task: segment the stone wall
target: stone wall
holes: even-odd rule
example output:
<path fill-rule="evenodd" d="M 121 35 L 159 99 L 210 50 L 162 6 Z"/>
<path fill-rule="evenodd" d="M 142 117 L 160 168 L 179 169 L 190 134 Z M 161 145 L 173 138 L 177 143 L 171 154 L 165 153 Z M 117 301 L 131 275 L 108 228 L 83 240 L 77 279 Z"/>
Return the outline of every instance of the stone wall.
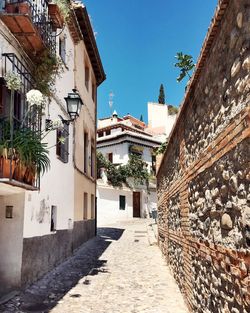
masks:
<path fill-rule="evenodd" d="M 206 38 L 193 76 L 187 89 L 182 107 L 157 174 L 158 182 L 159 244 L 178 284 L 185 296 L 190 311 L 201 313 L 208 312 L 217 313 L 243 313 L 250 312 L 250 4 L 248 0 L 220 0 Z"/>

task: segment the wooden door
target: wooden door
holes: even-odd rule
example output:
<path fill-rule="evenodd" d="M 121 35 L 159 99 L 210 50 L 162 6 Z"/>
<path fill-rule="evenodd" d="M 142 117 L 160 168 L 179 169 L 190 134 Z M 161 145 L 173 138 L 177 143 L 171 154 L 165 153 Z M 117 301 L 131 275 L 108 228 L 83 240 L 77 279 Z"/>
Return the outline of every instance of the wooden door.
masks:
<path fill-rule="evenodd" d="M 133 217 L 141 217 L 140 214 L 140 192 L 133 192 Z"/>

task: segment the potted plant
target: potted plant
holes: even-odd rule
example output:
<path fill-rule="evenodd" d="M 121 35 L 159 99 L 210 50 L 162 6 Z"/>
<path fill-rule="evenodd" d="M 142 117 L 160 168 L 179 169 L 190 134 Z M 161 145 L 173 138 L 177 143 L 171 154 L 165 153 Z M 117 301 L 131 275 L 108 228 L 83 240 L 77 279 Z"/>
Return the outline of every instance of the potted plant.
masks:
<path fill-rule="evenodd" d="M 15 148 L 16 152 L 16 157 L 20 172 L 16 174 L 22 175 L 21 179 L 27 184 L 34 185 L 35 180 L 37 176 L 44 174 L 50 167 L 50 160 L 48 156 L 47 144 L 41 142 L 40 134 L 28 128 L 24 128 L 26 129 L 19 130 L 16 134 L 14 138 L 14 142 L 13 144 Z"/>
<path fill-rule="evenodd" d="M 69 17 L 70 11 L 70 5 L 68 1 L 66 0 L 54 0 L 50 3 L 48 3 L 48 12 L 51 18 L 53 26 L 55 29 L 58 28 L 62 28 L 64 23 L 67 19 Z"/>
<path fill-rule="evenodd" d="M 28 2 L 24 1 L 19 3 L 18 4 L 18 13 L 21 14 L 28 14 L 29 16 L 30 12 L 30 6 Z"/>
<path fill-rule="evenodd" d="M 24 1 L 23 2 L 17 3 L 6 3 L 5 8 L 6 12 L 10 14 L 30 14 L 30 6 L 28 2 Z"/>
<path fill-rule="evenodd" d="M 0 177 L 3 178 L 12 178 L 15 168 L 15 152 L 14 148 L 11 147 L 10 135 L 9 130 L 9 123 L 7 123 L 3 122 L 3 126 L 2 130 L 3 136 L 0 142 Z"/>

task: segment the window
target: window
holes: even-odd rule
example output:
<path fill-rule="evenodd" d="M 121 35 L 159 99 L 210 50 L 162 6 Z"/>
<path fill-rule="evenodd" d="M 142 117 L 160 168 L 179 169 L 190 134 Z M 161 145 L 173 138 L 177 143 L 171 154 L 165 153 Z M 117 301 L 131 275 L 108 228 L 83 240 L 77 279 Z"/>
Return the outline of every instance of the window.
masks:
<path fill-rule="evenodd" d="M 0 84 L 0 117 L 9 117 L 9 112 L 11 95 L 11 91 L 5 86 L 3 80 Z M 23 98 L 20 92 L 16 91 L 14 91 L 14 104 L 13 111 L 14 125 L 16 126 L 20 125 L 23 118 L 24 112 L 24 103 Z"/>
<path fill-rule="evenodd" d="M 85 66 L 85 85 L 88 91 L 89 89 L 89 75 L 90 77 L 89 71 L 89 67 L 87 66 Z"/>
<path fill-rule="evenodd" d="M 98 137 L 103 137 L 104 133 L 103 135 L 103 132 L 99 132 L 98 135 Z"/>
<path fill-rule="evenodd" d="M 84 173 L 87 174 L 88 170 L 88 134 L 86 131 L 84 134 Z"/>
<path fill-rule="evenodd" d="M 155 176 L 156 174 L 156 155 L 152 155 L 152 171 Z"/>
<path fill-rule="evenodd" d="M 56 153 L 60 160 L 65 163 L 68 163 L 68 159 L 69 151 L 68 153 L 69 147 L 69 125 L 65 124 L 63 129 L 57 129 L 57 138 Z"/>
<path fill-rule="evenodd" d="M 84 196 L 83 211 L 83 219 L 87 219 L 88 217 L 88 194 L 84 192 Z"/>
<path fill-rule="evenodd" d="M 110 135 L 111 134 L 111 130 L 107 130 L 106 133 L 106 135 Z"/>
<path fill-rule="evenodd" d="M 120 195 L 119 198 L 119 209 L 121 210 L 125 210 L 126 202 L 126 197 L 122 195 Z"/>
<path fill-rule="evenodd" d="M 50 228 L 50 231 L 56 231 L 56 221 L 57 207 L 52 205 L 51 208 L 51 221 L 50 226 L 51 224 Z"/>
<path fill-rule="evenodd" d="M 92 98 L 95 103 L 96 97 L 96 87 L 94 83 L 92 83 Z"/>
<path fill-rule="evenodd" d="M 93 194 L 91 194 L 91 218 L 94 219 L 95 217 L 95 199 Z"/>
<path fill-rule="evenodd" d="M 4 113 L 4 87 L 1 83 L 0 88 L 0 115 L 1 117 Z"/>
<path fill-rule="evenodd" d="M 95 150 L 94 145 L 94 141 L 92 138 L 91 145 L 91 177 L 93 177 L 94 179 L 95 175 Z"/>
<path fill-rule="evenodd" d="M 60 37 L 59 40 L 59 54 L 63 62 L 66 64 L 66 37 L 64 36 L 62 37 Z"/>
<path fill-rule="evenodd" d="M 108 153 L 108 159 L 112 164 L 113 162 L 113 153 Z"/>

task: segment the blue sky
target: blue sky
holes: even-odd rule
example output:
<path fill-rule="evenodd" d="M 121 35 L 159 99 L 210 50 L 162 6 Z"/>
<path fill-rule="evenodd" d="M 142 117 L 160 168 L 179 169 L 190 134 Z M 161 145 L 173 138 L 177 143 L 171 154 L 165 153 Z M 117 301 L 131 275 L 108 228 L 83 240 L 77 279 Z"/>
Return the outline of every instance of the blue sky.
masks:
<path fill-rule="evenodd" d="M 212 17 L 216 8 L 217 0 L 181 0 L 177 1 L 166 0 L 83 0 L 91 17 L 94 30 L 97 34 L 97 43 L 107 77 L 106 81 L 98 88 L 98 117 L 110 116 L 109 99 L 109 92 L 114 92 L 113 107 L 121 117 L 128 113 L 139 118 L 142 113 L 145 122 L 147 119 L 147 102 L 157 102 L 160 84 L 164 85 L 167 103 L 177 106 L 181 103 L 184 94 L 185 82 L 177 83 L 176 78 L 179 74 L 178 69 L 174 67 L 176 53 L 180 51 L 193 56 L 196 61 Z"/>

